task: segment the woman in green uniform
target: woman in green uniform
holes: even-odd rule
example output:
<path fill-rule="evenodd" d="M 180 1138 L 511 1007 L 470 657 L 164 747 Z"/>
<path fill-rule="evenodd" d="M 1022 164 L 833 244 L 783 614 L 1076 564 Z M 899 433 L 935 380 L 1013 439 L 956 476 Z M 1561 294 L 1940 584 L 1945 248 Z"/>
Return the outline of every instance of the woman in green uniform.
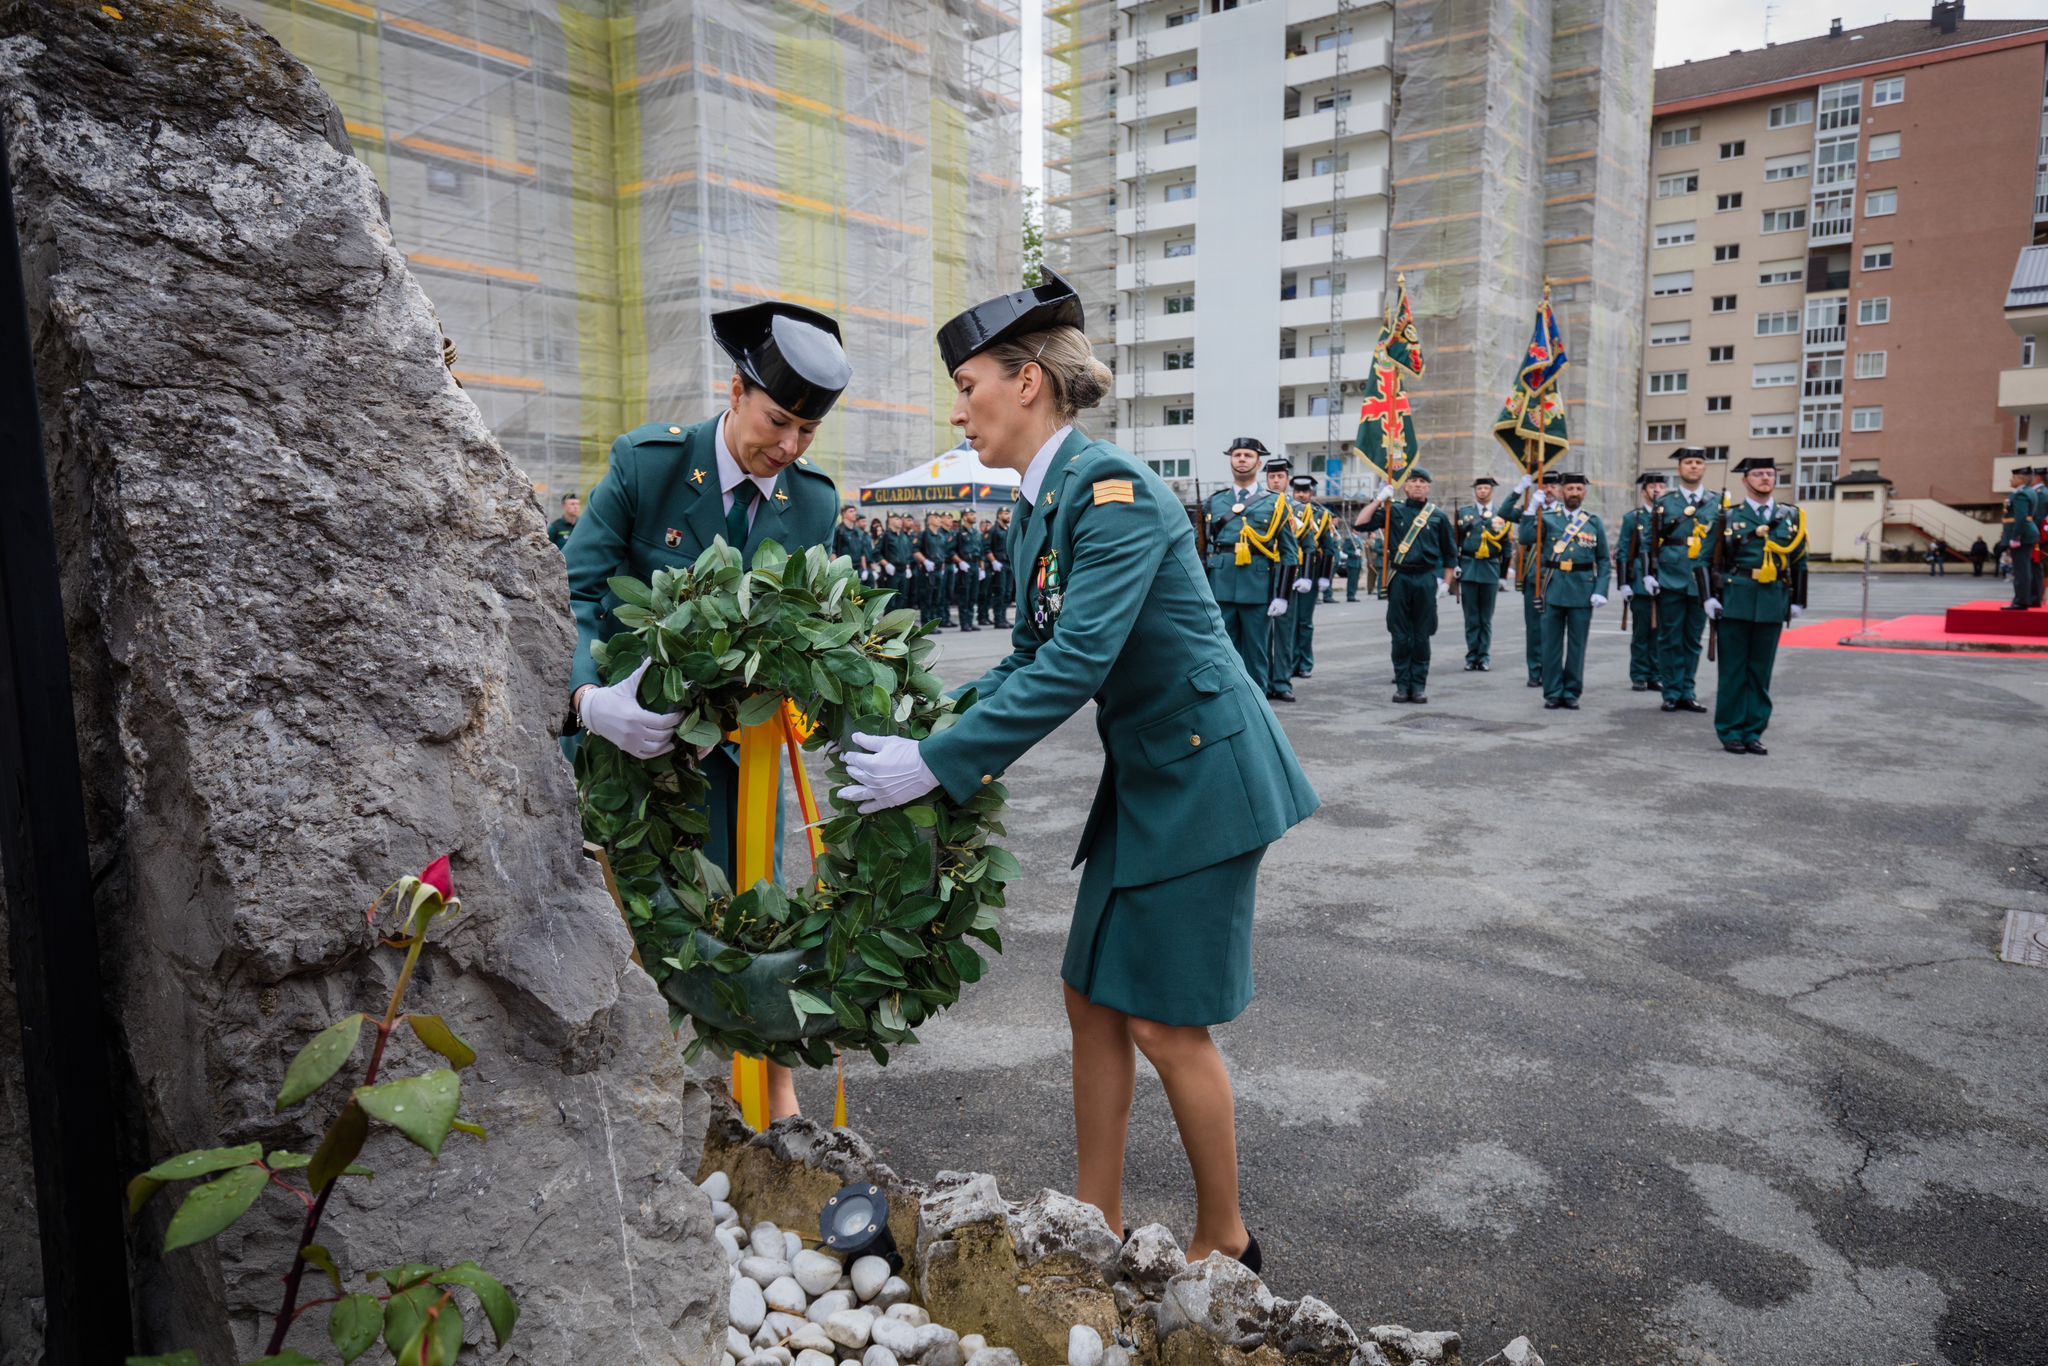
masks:
<path fill-rule="evenodd" d="M 1196 1179 L 1197 1217 L 1189 1258 L 1220 1250 L 1257 1269 L 1260 1251 L 1241 1219 L 1232 1086 L 1208 1027 L 1236 1018 L 1252 997 L 1251 943 L 1256 872 L 1266 847 L 1319 805 L 1278 723 L 1231 648 L 1178 497 L 1131 454 L 1075 430 L 1074 417 L 1107 394 L 1111 377 L 1090 351 L 1074 290 L 1050 270 L 1041 286 L 981 303 L 941 329 L 938 345 L 959 392 L 951 415 L 985 464 L 1019 472 L 1021 492 L 1005 558 L 1019 570 L 1013 652 L 974 684 L 981 700 L 952 727 L 924 741 L 855 735 L 845 763 L 854 782 L 838 794 L 867 812 L 901 804 L 939 787 L 964 801 L 1093 699 L 1106 761 L 1076 859 L 1086 863 L 1062 971 L 1072 1037 L 1079 1194 L 1120 1227 L 1124 1152 L 1139 1050 L 1161 1075 Z"/>

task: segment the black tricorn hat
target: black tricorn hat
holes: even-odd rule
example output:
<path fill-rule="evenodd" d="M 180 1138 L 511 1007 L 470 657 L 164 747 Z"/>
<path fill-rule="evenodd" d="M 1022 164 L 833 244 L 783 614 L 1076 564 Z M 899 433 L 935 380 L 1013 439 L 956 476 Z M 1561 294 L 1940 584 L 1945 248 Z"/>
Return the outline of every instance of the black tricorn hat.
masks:
<path fill-rule="evenodd" d="M 1284 471 L 1292 471 L 1292 462 L 1285 454 L 1269 454 L 1263 465 L 1263 469 L 1267 472 Z"/>
<path fill-rule="evenodd" d="M 1638 487 L 1643 487 L 1653 483 L 1669 483 L 1669 476 L 1663 471 L 1647 471 L 1640 474 L 1637 481 Z"/>
<path fill-rule="evenodd" d="M 1041 267 L 1042 280 L 1039 285 L 985 301 L 955 316 L 938 330 L 937 343 L 949 375 L 965 362 L 1006 338 L 1058 326 L 1083 327 L 1084 319 L 1082 304 L 1074 288 L 1050 267 Z"/>
<path fill-rule="evenodd" d="M 1258 438 L 1250 436 L 1233 438 L 1223 453 L 1227 455 L 1238 449 L 1248 449 L 1263 455 L 1269 454 L 1268 450 Z"/>
<path fill-rule="evenodd" d="M 1709 459 L 1708 452 L 1703 447 L 1695 446 L 1684 446 L 1676 450 L 1672 456 L 1675 462 L 1687 459 L 1696 459 L 1705 460 Z"/>
<path fill-rule="evenodd" d="M 1589 482 L 1585 474 L 1577 472 L 1568 472 L 1559 474 L 1557 480 L 1560 485 L 1574 485 L 1585 486 Z"/>
<path fill-rule="evenodd" d="M 771 301 L 711 314 L 712 337 L 732 360 L 738 373 L 764 390 L 774 402 L 801 420 L 812 421 L 824 418 L 850 381 L 852 370 L 841 342 L 839 325 L 825 313 L 793 304 Z"/>
<path fill-rule="evenodd" d="M 1481 474 L 1475 477 L 1472 482 L 1474 487 L 1482 485 L 1490 487 L 1497 487 L 1498 483 L 1497 479 L 1490 475 Z"/>
<path fill-rule="evenodd" d="M 1557 471 L 1553 469 L 1545 469 L 1538 480 L 1539 485 L 1562 484 L 1563 476 Z"/>
<path fill-rule="evenodd" d="M 1774 471 L 1778 468 L 1773 456 L 1746 456 L 1734 465 L 1732 472 L 1739 475 L 1755 470 L 1768 469 Z"/>
<path fill-rule="evenodd" d="M 1290 481 L 1290 486 L 1295 490 L 1307 492 L 1313 492 L 1317 486 L 1317 480 L 1313 475 L 1303 474 L 1293 476 Z"/>

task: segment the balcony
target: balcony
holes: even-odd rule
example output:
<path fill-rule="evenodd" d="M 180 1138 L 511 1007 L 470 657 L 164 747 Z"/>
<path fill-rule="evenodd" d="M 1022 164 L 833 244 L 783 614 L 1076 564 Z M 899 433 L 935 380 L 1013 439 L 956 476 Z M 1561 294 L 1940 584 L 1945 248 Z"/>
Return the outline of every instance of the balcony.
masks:
<path fill-rule="evenodd" d="M 1146 45 L 1146 61 L 1154 61 L 1195 51 L 1199 44 L 1200 28 L 1198 23 L 1169 28 L 1155 28 L 1143 34 L 1142 38 L 1132 37 L 1120 38 L 1117 43 L 1117 64 L 1125 69 L 1139 64 L 1138 48 L 1141 41 Z"/>
<path fill-rule="evenodd" d="M 1849 242 L 1853 232 L 1853 212 L 1834 217 L 1823 218 L 1816 215 L 1810 219 L 1809 246 L 1822 246 Z"/>
<path fill-rule="evenodd" d="M 1146 318 L 1145 340 L 1149 343 L 1192 339 L 1195 331 L 1195 313 L 1189 312 L 1177 314 L 1153 314 Z M 1134 344 L 1135 330 L 1131 319 L 1120 315 L 1116 324 L 1116 345 L 1127 346 Z"/>
<path fill-rule="evenodd" d="M 1190 81 L 1181 85 L 1148 89 L 1145 96 L 1145 117 L 1149 119 L 1189 111 L 1196 107 L 1198 101 L 1199 81 Z M 1135 93 L 1118 96 L 1116 117 L 1120 124 L 1134 123 L 1139 119 L 1138 108 L 1139 98 Z"/>
<path fill-rule="evenodd" d="M 1145 233 L 1191 227 L 1195 224 L 1196 202 L 1193 198 L 1169 202 L 1155 202 L 1147 205 Z M 1117 232 L 1123 236 L 1134 236 L 1139 232 L 1136 208 L 1119 208 L 1117 215 Z"/>
<path fill-rule="evenodd" d="M 1331 320 L 1332 297 L 1328 296 L 1312 296 L 1283 301 L 1280 305 L 1279 324 L 1284 328 L 1300 328 L 1326 324 Z M 1376 286 L 1371 288 L 1351 288 L 1338 297 L 1339 310 L 1338 319 L 1347 322 L 1380 320 L 1383 306 L 1380 289 Z"/>
<path fill-rule="evenodd" d="M 1339 8 L 1338 0 L 1287 0 L 1288 6 L 1287 23 L 1292 26 L 1336 16 Z M 1355 0 L 1346 8 L 1349 16 L 1360 18 L 1392 8 L 1392 0 Z"/>
<path fill-rule="evenodd" d="M 1329 266 L 1335 245 L 1338 262 L 1353 262 L 1384 258 L 1386 250 L 1386 232 L 1382 227 L 1349 227 L 1335 239 L 1329 235 L 1306 235 L 1281 243 L 1280 265 L 1283 270 Z M 1353 209 L 1353 219 L 1363 216 Z"/>
<path fill-rule="evenodd" d="M 1145 261 L 1145 288 L 1151 289 L 1192 283 L 1196 278 L 1196 257 L 1192 255 L 1168 258 L 1155 255 Z M 1137 289 L 1137 266 L 1133 263 L 1124 263 L 1117 266 L 1116 289 L 1127 291 Z M 1147 244 L 1145 249 L 1156 253 L 1156 244 Z"/>
<path fill-rule="evenodd" d="M 1841 443 L 1841 434 L 1839 430 L 1804 432 L 1798 436 L 1798 448 L 1801 452 L 1818 451 L 1839 451 Z"/>
<path fill-rule="evenodd" d="M 1330 204 L 1337 188 L 1335 174 L 1301 176 L 1293 181 L 1283 181 L 1281 188 L 1281 206 L 1287 210 L 1306 209 Z M 1385 166 L 1360 164 L 1368 159 L 1355 154 L 1351 167 L 1344 172 L 1343 202 L 1385 196 L 1387 187 L 1387 172 Z"/>
<path fill-rule="evenodd" d="M 1283 143 L 1289 149 L 1329 145 L 1336 137 L 1335 110 L 1304 112 L 1284 120 Z M 1345 138 L 1388 133 L 1391 120 L 1390 105 L 1385 101 L 1366 101 L 1354 99 L 1347 108 Z"/>
<path fill-rule="evenodd" d="M 1156 459 L 1180 456 L 1194 457 L 1194 429 L 1192 425 L 1167 426 L 1162 424 L 1139 427 L 1120 425 L 1114 429 L 1113 443 L 1146 459 Z"/>
<path fill-rule="evenodd" d="M 1278 420 L 1278 437 L 1283 444 L 1318 444 L 1330 442 L 1333 430 L 1337 440 L 1348 442 L 1355 434 L 1358 422 L 1355 405 L 1348 400 L 1340 403 L 1333 428 L 1332 419 L 1329 415 L 1313 415 L 1282 418 Z"/>
<path fill-rule="evenodd" d="M 1145 366 L 1143 397 L 1152 398 L 1190 395 L 1196 392 L 1197 368 L 1168 369 L 1156 361 Z M 1115 398 L 1127 400 L 1139 396 L 1136 372 L 1126 360 L 1119 368 L 1116 375 Z"/>
<path fill-rule="evenodd" d="M 1156 134 L 1148 133 L 1145 174 L 1151 175 L 1193 168 L 1197 161 L 1198 139 L 1192 138 L 1185 141 L 1168 144 L 1158 142 Z M 1138 175 L 1136 152 L 1125 151 L 1117 153 L 1116 174 L 1120 180 L 1132 180 Z"/>
<path fill-rule="evenodd" d="M 1281 360 L 1279 370 L 1279 384 L 1291 387 L 1314 387 L 1328 384 L 1329 356 L 1305 356 Z M 1354 347 L 1340 356 L 1340 381 L 1360 384 L 1367 378 L 1371 360 L 1373 341 L 1361 333 Z"/>
<path fill-rule="evenodd" d="M 1283 68 L 1283 82 L 1291 89 L 1334 80 L 1338 74 L 1339 50 L 1333 48 L 1288 58 Z M 1389 66 L 1392 44 L 1387 38 L 1365 39 L 1355 37 L 1344 52 L 1346 77 Z"/>
<path fill-rule="evenodd" d="M 2005 369 L 1999 376 L 1999 406 L 2002 411 L 2015 415 L 2027 412 L 2039 413 L 2048 409 L 2048 368 Z"/>
<path fill-rule="evenodd" d="M 1806 277 L 1807 289 L 1809 293 L 1821 293 L 1848 290 L 1851 280 L 1851 272 L 1846 269 L 1817 273 L 1809 270 Z"/>

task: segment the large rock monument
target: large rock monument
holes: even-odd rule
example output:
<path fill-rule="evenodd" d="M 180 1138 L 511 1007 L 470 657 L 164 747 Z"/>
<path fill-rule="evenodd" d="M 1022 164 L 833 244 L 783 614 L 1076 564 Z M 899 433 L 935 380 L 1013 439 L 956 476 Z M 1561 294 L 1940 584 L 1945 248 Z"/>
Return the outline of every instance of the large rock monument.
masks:
<path fill-rule="evenodd" d="M 323 1237 L 349 1274 L 398 1261 L 474 1258 L 506 1280 L 526 1308 L 509 1357 L 521 1361 L 706 1362 L 723 1327 L 728 1275 L 695 1174 L 703 1137 L 683 1115 L 683 1073 L 656 990 L 629 960 L 630 942 L 598 879 L 581 863 L 571 775 L 555 744 L 573 643 L 563 570 L 533 493 L 448 372 L 436 316 L 392 239 L 372 173 L 352 154 L 341 116 L 304 67 L 264 33 L 213 4 L 11 0 L 0 7 L 0 116 L 9 144 L 53 488 L 106 968 L 102 990 L 120 1034 L 136 1167 L 185 1148 L 252 1141 L 304 1150 L 330 1117 L 340 1087 L 281 1117 L 271 1107 L 285 1063 L 316 1029 L 342 1012 L 381 1009 L 399 958 L 368 937 L 363 914 L 379 887 L 449 851 L 466 914 L 437 935 L 407 1004 L 445 1017 L 483 1056 L 465 1079 L 465 1112 L 490 1130 L 488 1146 L 457 1137 L 437 1163 L 386 1134 L 364 1156 L 379 1174 L 332 1203 Z M 209 1362 L 257 1356 L 300 1219 L 281 1198 L 213 1244 L 160 1256 L 164 1200 L 132 1240 L 143 1347 L 197 1347 Z M 33 1247 L 0 1255 L 0 1323 L 22 1329 Z M 303 1319 L 304 1346 L 323 1346 L 318 1313 Z"/>

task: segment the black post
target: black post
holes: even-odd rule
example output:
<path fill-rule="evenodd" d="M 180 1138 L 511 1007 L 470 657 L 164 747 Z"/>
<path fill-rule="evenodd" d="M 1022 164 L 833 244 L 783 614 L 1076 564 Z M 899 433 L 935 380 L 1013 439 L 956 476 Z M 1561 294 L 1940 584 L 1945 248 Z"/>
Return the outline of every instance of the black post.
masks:
<path fill-rule="evenodd" d="M 131 1345 L 127 1268 L 113 1096 L 57 556 L 4 134 L 0 131 L 0 660 L 0 868 L 4 868 L 12 969 L 19 1005 L 46 1307 L 44 1360 L 55 1363 L 115 1363 L 126 1357 Z"/>

